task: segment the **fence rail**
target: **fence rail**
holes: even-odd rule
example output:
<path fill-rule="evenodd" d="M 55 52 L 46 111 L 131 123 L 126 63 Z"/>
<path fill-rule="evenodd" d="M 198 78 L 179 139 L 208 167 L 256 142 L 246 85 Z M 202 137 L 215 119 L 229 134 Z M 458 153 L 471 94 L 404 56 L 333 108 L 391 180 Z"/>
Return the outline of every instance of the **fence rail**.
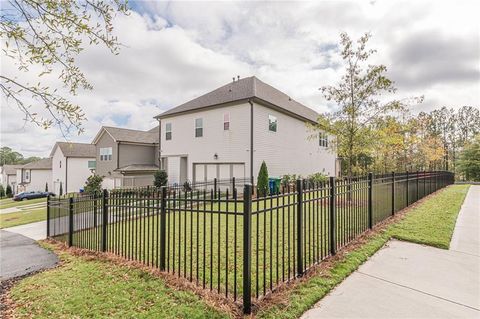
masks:
<path fill-rule="evenodd" d="M 360 235 L 378 223 L 429 194 L 454 182 L 454 177 L 451 172 L 409 172 L 336 179 L 332 176 L 327 182 L 317 183 L 299 180 L 293 185 L 282 185 L 278 193 L 262 197 L 255 197 L 251 184 L 246 184 L 240 192 L 230 184 L 216 184 L 212 189 L 158 188 L 143 188 L 114 190 L 96 194 L 77 196 L 49 197 L 47 208 L 47 235 L 69 245 L 97 251 L 107 251 L 131 260 L 135 260 L 191 281 L 202 287 L 219 293 L 242 306 L 245 313 L 250 313 L 252 303 L 263 298 L 283 284 L 295 279 L 326 258 L 333 255 Z"/>

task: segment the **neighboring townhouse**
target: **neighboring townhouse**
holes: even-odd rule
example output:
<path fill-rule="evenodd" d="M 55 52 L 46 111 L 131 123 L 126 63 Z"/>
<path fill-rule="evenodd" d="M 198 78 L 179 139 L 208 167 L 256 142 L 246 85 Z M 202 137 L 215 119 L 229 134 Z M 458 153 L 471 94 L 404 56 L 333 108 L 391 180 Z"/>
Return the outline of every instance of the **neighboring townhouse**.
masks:
<path fill-rule="evenodd" d="M 237 80 L 158 115 L 160 140 L 159 155 L 161 159 L 161 167 L 167 171 L 170 183 L 182 183 L 188 180 L 194 183 L 212 180 L 213 178 L 224 179 L 234 177 L 239 178 L 256 179 L 262 161 L 266 162 L 270 176 L 280 177 L 285 174 L 299 174 L 303 176 L 318 172 L 328 175 L 337 175 L 338 168 L 336 154 L 330 147 L 332 137 L 326 134 L 312 131 L 307 124 L 316 124 L 318 113 L 296 101 L 287 95 L 254 77 Z"/>
<path fill-rule="evenodd" d="M 27 191 L 45 191 L 46 183 L 50 188 L 52 180 L 52 158 L 47 158 L 26 164 L 17 168 L 16 171 L 17 189 L 17 193 Z"/>
<path fill-rule="evenodd" d="M 95 169 L 96 157 L 96 150 L 95 145 L 83 143 L 57 142 L 52 149 L 50 156 L 52 159 L 52 184 L 50 190 L 56 194 L 60 194 L 60 186 L 61 184 L 63 193 L 78 192 L 84 188 L 87 179 Z"/>
<path fill-rule="evenodd" d="M 6 188 L 7 185 L 10 185 L 13 193 L 15 194 L 17 190 L 17 168 L 21 167 L 23 165 L 3 165 L 2 168 L 2 185 Z"/>
<path fill-rule="evenodd" d="M 153 173 L 158 170 L 158 128 L 154 128 L 149 131 L 143 131 L 104 126 L 99 131 L 92 143 L 96 148 L 96 174 L 104 177 L 103 187 L 109 189 L 120 187 L 146 186 L 153 184 Z"/>

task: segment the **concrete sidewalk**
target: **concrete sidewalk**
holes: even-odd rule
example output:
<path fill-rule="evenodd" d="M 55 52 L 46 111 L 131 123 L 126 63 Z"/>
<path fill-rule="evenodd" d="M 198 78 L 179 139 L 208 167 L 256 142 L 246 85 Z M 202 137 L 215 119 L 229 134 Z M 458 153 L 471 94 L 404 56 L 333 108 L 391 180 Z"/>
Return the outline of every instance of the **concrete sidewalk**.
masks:
<path fill-rule="evenodd" d="M 13 233 L 19 234 L 26 237 L 30 238 L 34 240 L 39 240 L 46 239 L 46 231 L 47 225 L 46 221 L 40 221 L 42 222 L 38 222 L 21 225 L 3 229 L 4 230 Z"/>
<path fill-rule="evenodd" d="M 480 318 L 480 218 L 480 186 L 471 186 L 459 215 L 449 251 L 395 240 L 392 240 L 313 308 L 305 313 L 301 318 Z"/>

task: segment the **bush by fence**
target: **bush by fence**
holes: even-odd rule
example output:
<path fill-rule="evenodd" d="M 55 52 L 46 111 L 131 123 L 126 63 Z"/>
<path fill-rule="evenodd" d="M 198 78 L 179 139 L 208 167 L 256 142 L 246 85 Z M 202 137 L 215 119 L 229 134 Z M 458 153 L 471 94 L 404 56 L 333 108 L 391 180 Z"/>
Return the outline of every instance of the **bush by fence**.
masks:
<path fill-rule="evenodd" d="M 332 178 L 322 183 L 312 183 L 299 179 L 295 185 L 283 185 L 278 193 L 263 197 L 252 196 L 252 186 L 247 184 L 239 191 L 230 183 L 215 183 L 211 189 L 156 188 L 125 189 L 72 197 L 53 197 L 48 199 L 47 221 L 47 235 L 76 247 L 110 252 L 131 260 L 136 260 L 187 279 L 206 289 L 215 291 L 243 307 L 245 313 L 250 313 L 252 303 L 266 296 L 281 285 L 302 275 L 313 266 L 335 253 L 368 229 L 416 201 L 437 190 L 453 183 L 453 174 L 448 172 L 416 172 L 410 173 L 375 175 L 338 179 Z"/>

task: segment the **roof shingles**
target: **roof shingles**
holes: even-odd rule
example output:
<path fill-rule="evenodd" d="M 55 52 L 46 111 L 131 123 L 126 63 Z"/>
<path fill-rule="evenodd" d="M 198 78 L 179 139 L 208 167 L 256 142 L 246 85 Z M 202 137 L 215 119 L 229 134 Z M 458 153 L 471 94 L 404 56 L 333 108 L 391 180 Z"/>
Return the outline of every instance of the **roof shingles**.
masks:
<path fill-rule="evenodd" d="M 256 98 L 260 100 L 273 105 L 288 113 L 295 115 L 313 122 L 317 121 L 319 114 L 313 110 L 294 100 L 284 93 L 252 76 L 230 83 L 178 106 L 158 115 L 157 118 L 164 118 L 175 114 L 193 111 L 203 108 L 222 104 L 232 102 Z"/>

